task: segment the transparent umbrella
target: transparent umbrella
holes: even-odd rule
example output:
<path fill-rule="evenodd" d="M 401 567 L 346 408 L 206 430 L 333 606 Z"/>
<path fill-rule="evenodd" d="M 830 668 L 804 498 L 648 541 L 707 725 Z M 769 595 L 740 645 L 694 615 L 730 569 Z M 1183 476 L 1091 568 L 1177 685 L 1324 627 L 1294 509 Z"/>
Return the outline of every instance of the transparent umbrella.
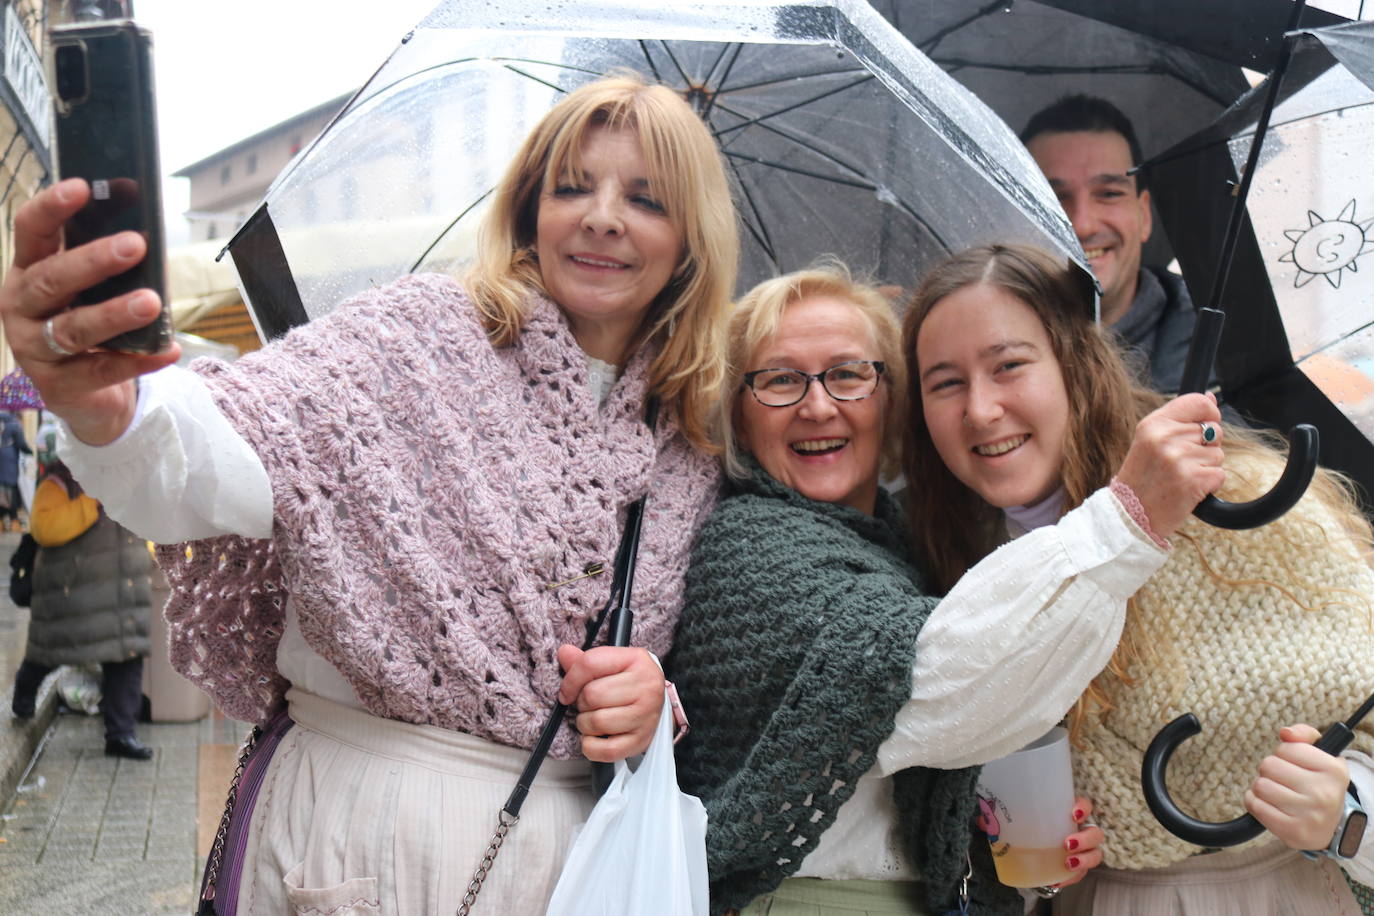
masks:
<path fill-rule="evenodd" d="M 476 4 L 449 0 L 426 17 L 318 139 L 274 184 L 262 205 L 229 245 L 261 333 L 268 338 L 320 314 L 360 289 L 418 269 L 450 270 L 471 256 L 476 222 L 500 173 L 530 126 L 565 92 L 612 70 L 629 68 L 683 92 L 710 126 L 728 163 L 744 228 L 741 285 L 806 265 L 822 254 L 835 254 L 884 283 L 909 286 L 930 261 L 967 245 L 1001 238 L 1034 242 L 1080 260 L 1071 229 L 1031 160 L 998 117 L 916 50 L 867 4 L 856 0 L 739 3 L 523 2 Z"/>
<path fill-rule="evenodd" d="M 1306 31 L 1294 55 L 1247 200 L 1247 214 L 1225 292 L 1227 319 L 1216 364 L 1225 399 L 1260 424 L 1286 429 L 1299 422 L 1313 423 L 1321 433 L 1321 463 L 1352 475 L 1363 487 L 1366 509 L 1374 489 L 1374 243 L 1374 176 L 1368 155 L 1374 147 L 1374 21 Z M 1249 150 L 1264 89 L 1262 84 L 1213 125 L 1149 162 L 1154 197 L 1191 289 L 1211 289 L 1235 182 Z"/>

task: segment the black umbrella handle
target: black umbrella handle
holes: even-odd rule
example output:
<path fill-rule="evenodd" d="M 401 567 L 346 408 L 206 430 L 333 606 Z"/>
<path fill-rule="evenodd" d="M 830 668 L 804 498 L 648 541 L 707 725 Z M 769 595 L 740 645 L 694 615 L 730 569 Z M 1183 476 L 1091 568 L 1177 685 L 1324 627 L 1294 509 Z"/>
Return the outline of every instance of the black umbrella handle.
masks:
<path fill-rule="evenodd" d="M 630 645 L 634 613 L 627 604 L 616 608 L 609 620 L 609 631 L 607 645 L 624 647 Z M 614 763 L 592 762 L 592 780 L 594 796 L 599 799 L 609 787 L 614 777 L 615 772 Z"/>
<path fill-rule="evenodd" d="M 1201 726 L 1193 713 L 1187 713 L 1175 719 L 1159 731 L 1148 747 L 1143 758 L 1141 779 L 1144 796 L 1151 813 L 1172 834 L 1187 842 L 1198 846 L 1215 848 L 1233 846 L 1254 838 L 1264 831 L 1264 826 L 1251 815 L 1245 814 L 1228 821 L 1216 823 L 1201 820 L 1185 813 L 1173 801 L 1166 786 L 1165 771 L 1175 750 L 1186 740 L 1201 732 Z M 1324 733 L 1314 746 L 1334 756 L 1350 744 L 1354 736 L 1351 723 L 1337 722 Z"/>
<path fill-rule="evenodd" d="M 1291 509 L 1306 491 L 1316 470 L 1319 447 L 1318 430 L 1309 424 L 1300 424 L 1289 431 L 1290 449 L 1286 465 L 1280 478 L 1269 492 L 1251 501 L 1232 504 L 1209 494 L 1193 511 L 1196 516 L 1210 525 L 1231 530 L 1256 528 L 1273 521 Z M 1219 309 L 1200 308 L 1180 386 L 1180 393 L 1205 392 L 1218 347 L 1225 316 Z"/>

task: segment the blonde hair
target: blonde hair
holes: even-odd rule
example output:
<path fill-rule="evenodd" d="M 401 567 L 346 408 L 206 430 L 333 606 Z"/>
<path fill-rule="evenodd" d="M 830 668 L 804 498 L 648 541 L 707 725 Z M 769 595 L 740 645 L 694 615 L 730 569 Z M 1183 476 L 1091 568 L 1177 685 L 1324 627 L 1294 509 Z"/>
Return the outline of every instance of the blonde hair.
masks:
<path fill-rule="evenodd" d="M 523 142 L 494 191 L 492 203 L 479 229 L 477 262 L 468 270 L 464 282 L 495 347 L 511 346 L 522 330 L 531 292 L 545 292 L 536 253 L 537 216 L 541 190 L 566 174 L 580 172 L 580 152 L 590 131 L 601 128 L 633 130 L 647 162 L 651 186 L 683 239 L 683 253 L 668 283 L 649 308 L 631 349 L 651 341 L 662 346 L 650 369 L 650 390 L 677 411 L 680 427 L 690 442 L 703 451 L 714 452 L 709 423 L 725 373 L 722 334 L 737 273 L 739 250 L 737 220 L 720 152 L 707 128 L 681 96 L 664 86 L 650 85 L 632 74 L 597 80 L 570 93 L 545 115 Z"/>
<path fill-rule="evenodd" d="M 937 453 L 922 411 L 916 348 L 921 325 L 936 305 L 959 289 L 985 284 L 1005 290 L 1034 311 L 1046 331 L 1064 379 L 1070 409 L 1061 475 L 1065 491 L 1063 513 L 1077 507 L 1095 491 L 1107 485 L 1130 449 L 1137 422 L 1166 402 L 1164 396 L 1136 385 L 1113 343 L 1093 324 L 1086 289 L 1066 263 L 1028 246 L 986 245 L 960 253 L 928 272 L 914 298 L 903 324 L 903 352 L 908 363 L 910 412 L 903 451 L 908 517 L 917 552 L 925 557 L 940 588 L 947 591 L 965 572 L 997 547 L 1005 533 L 998 530 L 1002 515 L 952 475 Z M 1136 664 L 1160 665 L 1174 676 L 1181 674 L 1177 650 L 1140 625 L 1139 596 L 1129 599 L 1123 635 L 1105 670 L 1091 682 L 1069 713 L 1070 731 L 1076 742 L 1089 715 L 1104 716 L 1113 708 L 1108 696 L 1113 682 L 1131 683 L 1127 672 Z M 1331 510 L 1367 560 L 1372 533 L 1354 498 L 1351 484 L 1338 474 L 1319 468 L 1305 499 L 1316 499 Z M 1223 439 L 1228 464 L 1277 466 L 1283 459 L 1279 444 L 1257 431 L 1225 425 Z M 1260 495 L 1259 483 L 1231 469 L 1225 491 L 1230 500 L 1250 499 Z M 1240 585 L 1215 574 L 1195 539 L 1180 528 L 1173 536 L 1198 551 L 1211 578 L 1228 587 Z M 1297 600 L 1283 582 L 1265 580 L 1266 584 Z M 1285 518 L 1272 523 L 1278 527 L 1295 524 Z"/>
<path fill-rule="evenodd" d="M 885 363 L 883 382 L 888 385 L 888 404 L 883 417 L 882 472 L 888 476 L 896 472 L 899 455 L 898 419 L 904 414 L 905 367 L 902 358 L 900 328 L 891 302 L 874 287 L 855 279 L 842 261 L 824 261 L 810 268 L 763 281 L 743 296 L 734 309 L 728 328 L 727 374 L 720 409 L 715 418 L 717 437 L 722 447 L 726 472 L 736 478 L 746 473 L 740 461 L 735 425 L 738 400 L 741 396 L 747 363 L 760 346 L 779 332 L 787 308 L 807 298 L 826 296 L 851 304 L 868 322 L 881 361 Z"/>

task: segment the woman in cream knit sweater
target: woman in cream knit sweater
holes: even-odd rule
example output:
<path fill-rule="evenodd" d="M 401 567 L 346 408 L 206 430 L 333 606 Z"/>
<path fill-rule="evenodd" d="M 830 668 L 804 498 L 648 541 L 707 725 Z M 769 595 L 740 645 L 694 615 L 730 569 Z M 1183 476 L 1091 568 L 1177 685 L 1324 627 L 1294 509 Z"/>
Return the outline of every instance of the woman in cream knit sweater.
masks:
<path fill-rule="evenodd" d="M 1374 735 L 1362 728 L 1346 757 L 1333 757 L 1311 747 L 1320 726 L 1350 714 L 1374 686 L 1374 573 L 1367 562 L 1371 530 L 1336 478 L 1321 471 L 1305 497 L 1283 518 L 1257 530 L 1228 532 L 1189 518 L 1171 536 L 1171 558 L 1130 600 L 1123 637 L 1113 657 L 1070 713 L 1076 790 L 1093 799 L 1106 838 L 1104 865 L 1054 901 L 1056 914 L 1312 914 L 1359 913 L 1341 869 L 1360 881 L 1371 877 L 1364 859 L 1305 858 L 1298 851 L 1326 849 L 1343 818 L 1348 780 L 1366 781 Z M 945 587 L 1001 542 L 1056 519 L 1104 484 L 1125 454 L 1137 421 L 1162 404 L 1162 397 L 1134 388 L 1115 351 L 1090 321 L 1091 309 L 1064 265 L 1033 249 L 987 246 L 956 256 L 928 275 L 907 316 L 904 337 L 914 411 L 908 434 L 905 474 L 928 485 L 908 490 L 914 533 Z M 1248 809 L 1269 831 L 1249 844 L 1221 851 L 1200 849 L 1170 835 L 1149 815 L 1139 784 L 1143 751 L 1163 724 L 1191 710 L 1206 730 L 1177 750 L 1169 771 L 1174 801 L 1203 820 L 1227 820 Z M 1282 456 L 1249 432 L 1182 421 L 1174 432 L 1178 448 L 1202 454 L 1226 440 L 1224 500 L 1243 501 L 1267 490 L 1282 469 Z M 950 517 L 968 521 L 951 533 Z"/>

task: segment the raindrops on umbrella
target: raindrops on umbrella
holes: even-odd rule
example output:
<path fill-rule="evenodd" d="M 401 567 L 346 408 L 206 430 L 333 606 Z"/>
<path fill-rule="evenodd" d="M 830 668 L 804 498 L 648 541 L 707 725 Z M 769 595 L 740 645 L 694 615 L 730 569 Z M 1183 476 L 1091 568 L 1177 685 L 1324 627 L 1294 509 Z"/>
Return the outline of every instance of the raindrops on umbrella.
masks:
<path fill-rule="evenodd" d="M 30 409 L 44 409 L 45 405 L 31 381 L 22 369 L 15 369 L 0 379 L 0 409 L 7 410 Z"/>

